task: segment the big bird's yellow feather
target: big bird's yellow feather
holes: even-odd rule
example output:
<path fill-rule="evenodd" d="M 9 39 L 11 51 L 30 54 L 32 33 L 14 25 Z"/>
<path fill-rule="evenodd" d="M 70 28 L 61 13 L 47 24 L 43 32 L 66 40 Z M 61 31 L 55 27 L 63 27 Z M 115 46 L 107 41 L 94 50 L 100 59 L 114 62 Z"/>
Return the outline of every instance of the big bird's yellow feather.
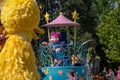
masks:
<path fill-rule="evenodd" d="M 1 21 L 9 35 L 9 38 L 7 39 L 5 44 L 0 54 L 0 80 L 40 80 L 40 76 L 37 70 L 35 63 L 35 58 L 33 50 L 30 42 L 32 39 L 33 38 L 38 38 L 34 31 L 34 30 L 38 30 L 36 31 L 42 34 L 43 33 L 45 32 L 43 30 L 38 28 L 38 26 L 40 18 L 40 14 L 39 9 L 35 0 L 7 0 L 7 1 L 4 5 L 1 12 Z"/>

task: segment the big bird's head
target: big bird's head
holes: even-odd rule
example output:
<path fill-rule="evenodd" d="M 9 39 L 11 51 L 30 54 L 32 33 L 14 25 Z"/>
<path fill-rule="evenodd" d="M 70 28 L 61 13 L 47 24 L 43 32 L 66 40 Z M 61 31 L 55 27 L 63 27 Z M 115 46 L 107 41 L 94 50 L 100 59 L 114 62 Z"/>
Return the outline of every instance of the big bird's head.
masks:
<path fill-rule="evenodd" d="M 24 33 L 27 37 L 31 38 L 29 39 L 36 38 L 34 39 L 38 38 L 36 34 L 35 35 L 35 31 L 41 34 L 45 33 L 44 32 L 43 30 L 38 27 L 40 19 L 40 13 L 39 9 L 35 0 L 7 0 L 3 7 L 2 6 L 1 15 L 1 21 L 2 23 L 5 27 L 6 31 L 10 34 L 14 34 L 18 33 L 19 34 Z"/>

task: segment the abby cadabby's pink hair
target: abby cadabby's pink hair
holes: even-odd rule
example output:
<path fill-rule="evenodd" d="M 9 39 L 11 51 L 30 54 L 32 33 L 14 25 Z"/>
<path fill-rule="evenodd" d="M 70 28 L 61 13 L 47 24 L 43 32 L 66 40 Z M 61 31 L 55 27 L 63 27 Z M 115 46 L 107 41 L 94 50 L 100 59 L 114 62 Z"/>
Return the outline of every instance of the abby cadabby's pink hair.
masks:
<path fill-rule="evenodd" d="M 57 37 L 59 37 L 60 39 L 61 33 L 60 32 L 56 32 Z"/>

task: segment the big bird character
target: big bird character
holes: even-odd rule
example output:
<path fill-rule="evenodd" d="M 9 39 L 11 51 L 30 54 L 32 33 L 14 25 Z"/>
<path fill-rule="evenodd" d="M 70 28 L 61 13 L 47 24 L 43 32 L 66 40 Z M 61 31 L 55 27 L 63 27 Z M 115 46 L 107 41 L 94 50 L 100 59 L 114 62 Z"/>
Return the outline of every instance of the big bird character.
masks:
<path fill-rule="evenodd" d="M 40 33 L 43 34 L 44 32 L 43 30 L 38 28 L 39 23 L 40 19 L 40 13 L 39 9 L 35 0 L 7 0 L 3 7 L 2 6 L 1 17 L 1 21 L 5 28 L 5 29 L 9 34 L 9 36 L 5 43 L 5 44 L 0 54 L 0 80 L 40 80 L 40 76 L 37 70 L 37 68 L 35 62 L 35 58 L 33 50 L 31 45 L 31 41 L 34 37 L 36 39 L 38 38 L 36 34 L 35 35 L 35 31 Z"/>

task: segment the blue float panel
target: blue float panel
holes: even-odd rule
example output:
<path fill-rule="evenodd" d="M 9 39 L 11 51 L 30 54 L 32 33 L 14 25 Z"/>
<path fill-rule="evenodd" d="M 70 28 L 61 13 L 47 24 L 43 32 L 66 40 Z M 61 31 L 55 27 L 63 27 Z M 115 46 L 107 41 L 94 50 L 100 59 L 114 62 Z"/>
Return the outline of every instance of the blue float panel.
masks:
<path fill-rule="evenodd" d="M 73 70 L 76 75 L 77 75 L 78 79 L 79 80 L 79 78 L 80 76 L 85 78 L 86 76 L 86 66 L 64 66 L 66 67 L 62 66 L 61 67 L 59 66 L 57 67 L 43 67 L 42 70 L 46 75 L 46 77 L 42 80 L 50 80 L 50 78 L 53 78 L 51 80 L 69 80 L 68 76 L 67 78 L 67 73 L 69 73 L 71 69 Z"/>

